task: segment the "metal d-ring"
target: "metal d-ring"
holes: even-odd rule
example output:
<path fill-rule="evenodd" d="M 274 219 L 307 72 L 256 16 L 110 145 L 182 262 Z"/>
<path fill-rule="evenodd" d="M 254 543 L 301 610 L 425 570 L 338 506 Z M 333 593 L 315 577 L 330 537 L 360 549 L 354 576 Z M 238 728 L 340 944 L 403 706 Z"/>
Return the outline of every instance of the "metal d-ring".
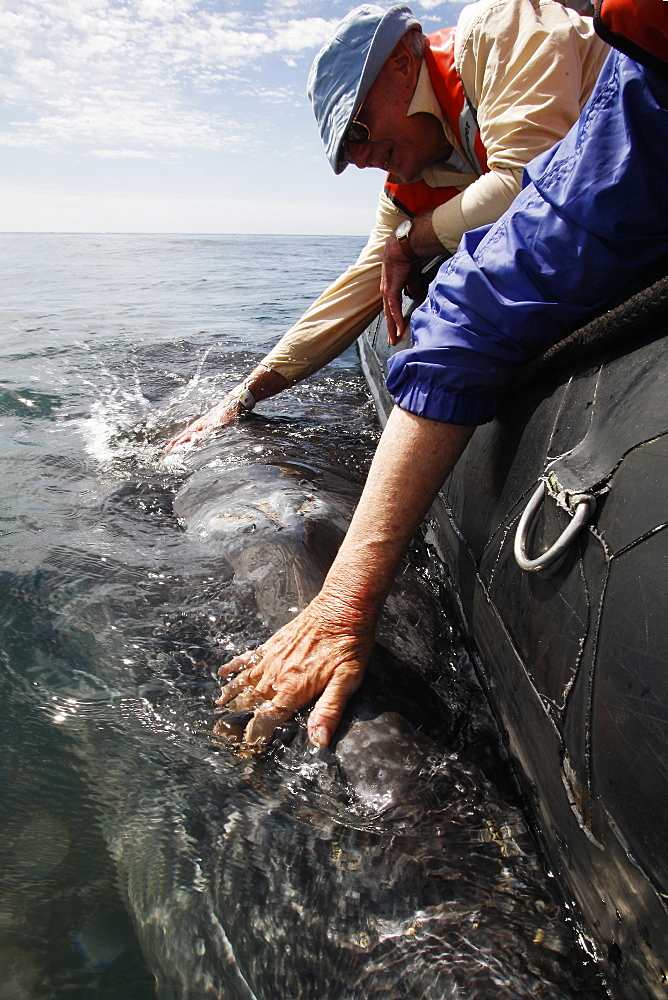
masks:
<path fill-rule="evenodd" d="M 514 549 L 515 558 L 521 569 L 530 572 L 539 571 L 556 565 L 564 558 L 571 544 L 588 521 L 595 506 L 594 497 L 589 494 L 578 494 L 570 499 L 575 511 L 570 523 L 547 551 L 535 559 L 531 559 L 527 552 L 527 542 L 534 516 L 540 507 L 547 493 L 547 486 L 542 480 L 521 517 L 515 534 Z"/>

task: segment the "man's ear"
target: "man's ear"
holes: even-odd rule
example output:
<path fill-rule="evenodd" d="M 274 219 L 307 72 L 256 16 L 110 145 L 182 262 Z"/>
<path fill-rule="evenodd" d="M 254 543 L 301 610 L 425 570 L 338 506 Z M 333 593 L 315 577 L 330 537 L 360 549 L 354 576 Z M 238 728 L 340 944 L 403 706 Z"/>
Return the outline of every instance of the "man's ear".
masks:
<path fill-rule="evenodd" d="M 403 36 L 392 51 L 388 60 L 388 62 L 394 72 L 403 77 L 409 80 L 414 76 L 416 81 L 419 73 L 420 60 L 407 44 L 405 40 L 406 36 Z"/>

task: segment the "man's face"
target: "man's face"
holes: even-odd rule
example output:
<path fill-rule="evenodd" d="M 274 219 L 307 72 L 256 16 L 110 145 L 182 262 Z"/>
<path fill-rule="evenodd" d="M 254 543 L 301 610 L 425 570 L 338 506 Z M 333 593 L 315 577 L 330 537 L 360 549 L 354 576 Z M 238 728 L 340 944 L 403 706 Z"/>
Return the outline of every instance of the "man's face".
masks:
<path fill-rule="evenodd" d="M 369 128 L 369 139 L 363 142 L 346 144 L 344 154 L 347 160 L 359 168 L 375 167 L 392 173 L 405 183 L 418 179 L 423 170 L 448 154 L 451 148 L 437 119 L 430 114 L 420 113 L 407 116 L 419 74 L 421 61 L 401 40 L 383 67 L 368 93 L 356 118 Z"/>

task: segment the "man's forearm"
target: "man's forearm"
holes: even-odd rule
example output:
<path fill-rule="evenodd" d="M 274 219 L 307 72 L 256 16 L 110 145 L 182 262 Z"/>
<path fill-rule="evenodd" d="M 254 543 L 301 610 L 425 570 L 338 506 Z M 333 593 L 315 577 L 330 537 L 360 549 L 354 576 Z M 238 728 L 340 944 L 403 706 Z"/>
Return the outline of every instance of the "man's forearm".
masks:
<path fill-rule="evenodd" d="M 364 490 L 347 534 L 327 577 L 319 598 L 327 604 L 341 603 L 351 612 L 375 620 L 391 587 L 401 558 L 436 496 L 443 482 L 458 460 L 474 430 L 471 426 L 447 424 L 421 418 L 395 407 L 391 414 L 375 455 Z"/>
<path fill-rule="evenodd" d="M 412 223 L 410 238 L 410 245 L 415 253 L 424 260 L 428 260 L 434 257 L 441 256 L 447 252 L 436 234 L 433 224 L 433 212 L 427 212 L 415 217 Z"/>
<path fill-rule="evenodd" d="M 250 392 L 256 403 L 273 396 L 288 388 L 291 384 L 283 375 L 260 363 L 242 383 Z"/>
<path fill-rule="evenodd" d="M 382 437 L 353 521 L 321 590 L 305 609 L 258 648 L 239 655 L 221 667 L 219 673 L 228 680 L 217 703 L 227 712 L 250 711 L 253 715 L 243 737 L 251 743 L 266 742 L 279 723 L 301 708 L 315 701 L 308 720 L 309 740 L 317 746 L 327 746 L 338 726 L 346 704 L 361 682 L 373 646 L 375 623 L 407 546 L 427 512 L 442 483 L 458 459 L 474 428 L 425 420 L 395 407 Z"/>

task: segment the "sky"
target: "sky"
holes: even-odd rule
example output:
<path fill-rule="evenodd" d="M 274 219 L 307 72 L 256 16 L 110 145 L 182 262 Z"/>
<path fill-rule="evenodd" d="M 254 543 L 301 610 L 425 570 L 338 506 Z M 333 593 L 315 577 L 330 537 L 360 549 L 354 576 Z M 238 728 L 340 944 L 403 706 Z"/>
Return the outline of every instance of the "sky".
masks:
<path fill-rule="evenodd" d="M 0 0 L 0 232 L 282 233 L 364 235 L 371 229 L 382 173 L 350 167 L 337 178 L 328 165 L 305 89 L 310 63 L 337 23 L 358 0 L 4 0 Z M 417 0 L 410 5 L 426 32 L 456 22 L 463 3 Z"/>

